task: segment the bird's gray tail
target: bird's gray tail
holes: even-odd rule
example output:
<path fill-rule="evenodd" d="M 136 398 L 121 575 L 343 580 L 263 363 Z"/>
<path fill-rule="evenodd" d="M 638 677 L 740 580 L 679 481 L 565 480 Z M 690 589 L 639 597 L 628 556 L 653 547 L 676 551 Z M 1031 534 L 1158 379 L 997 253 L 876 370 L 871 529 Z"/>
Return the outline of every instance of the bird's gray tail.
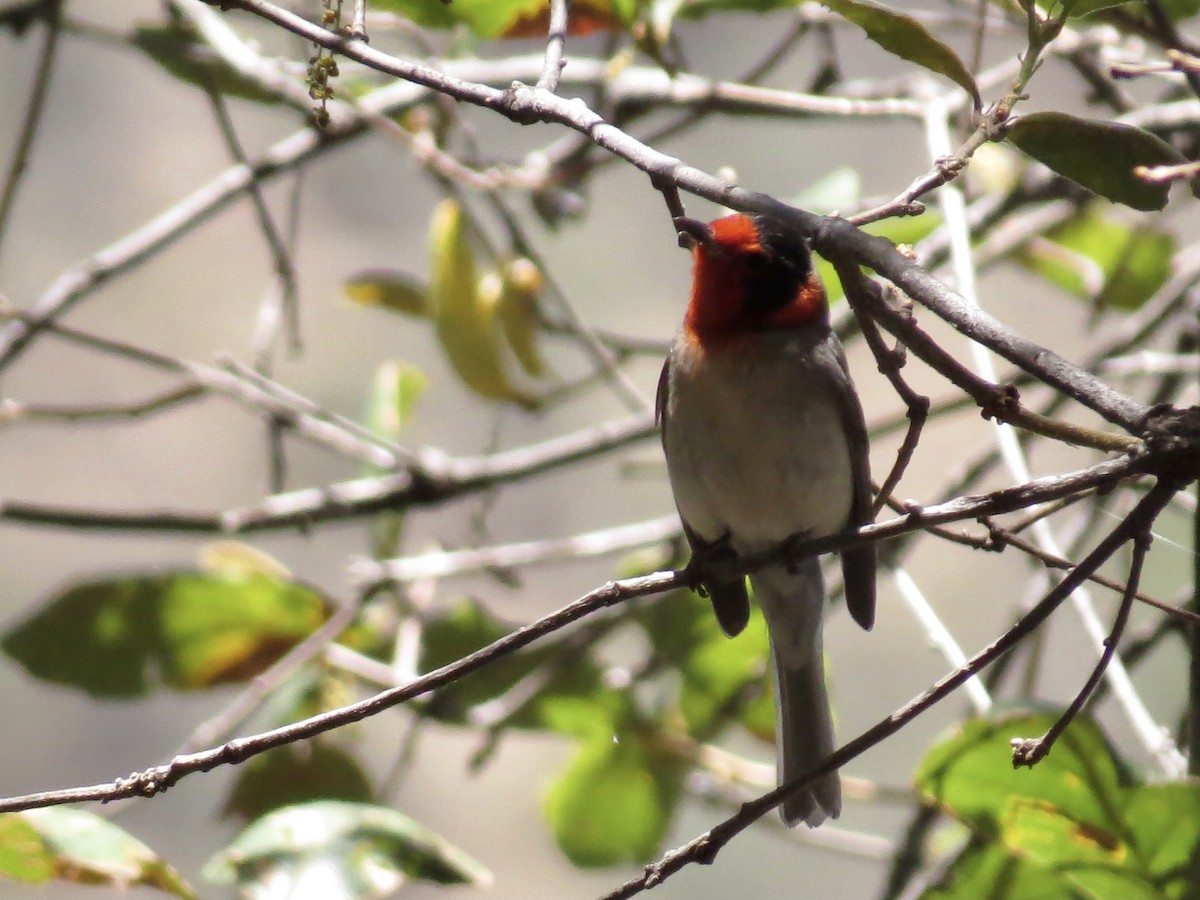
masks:
<path fill-rule="evenodd" d="M 771 567 L 751 577 L 768 624 L 774 661 L 777 704 L 777 765 L 779 784 L 795 781 L 834 750 L 833 722 L 825 684 L 822 645 L 823 582 L 817 558 L 802 561 L 791 573 L 782 567 Z M 841 813 L 840 779 L 836 771 L 820 777 L 806 789 L 790 797 L 781 806 L 781 817 L 789 827 L 803 821 L 812 828 Z"/>

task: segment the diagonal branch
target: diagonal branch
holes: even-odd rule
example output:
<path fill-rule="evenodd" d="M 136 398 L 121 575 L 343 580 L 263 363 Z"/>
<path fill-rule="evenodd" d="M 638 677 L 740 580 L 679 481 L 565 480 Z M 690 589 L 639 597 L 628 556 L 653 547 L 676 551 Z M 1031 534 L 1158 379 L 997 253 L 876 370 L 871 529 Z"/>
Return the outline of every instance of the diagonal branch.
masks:
<path fill-rule="evenodd" d="M 602 900 L 623 900 L 657 885 L 690 863 L 710 864 L 726 844 L 790 795 L 824 775 L 834 771 L 898 731 L 1010 650 L 1045 621 L 1072 592 L 1126 543 L 1145 533 L 1179 488 L 1177 484 L 1165 480 L 1158 482 L 1136 506 L 1085 559 L 1010 629 L 956 670 L 946 676 L 900 709 L 840 748 L 803 776 L 743 805 L 738 813 L 646 868 L 642 874 L 605 896 Z"/>
<path fill-rule="evenodd" d="M 267 732 L 227 742 L 221 746 L 195 753 L 178 755 L 168 763 L 102 784 L 0 799 L 0 813 L 86 801 L 108 802 L 133 797 L 151 797 L 163 792 L 188 775 L 238 763 L 277 747 L 300 741 L 367 718 L 446 685 L 565 626 L 600 610 L 636 597 L 664 592 L 682 586 L 684 577 L 680 572 L 660 572 L 653 575 L 611 582 L 592 591 L 567 606 L 476 651 L 400 687 L 386 690 L 362 701 Z"/>

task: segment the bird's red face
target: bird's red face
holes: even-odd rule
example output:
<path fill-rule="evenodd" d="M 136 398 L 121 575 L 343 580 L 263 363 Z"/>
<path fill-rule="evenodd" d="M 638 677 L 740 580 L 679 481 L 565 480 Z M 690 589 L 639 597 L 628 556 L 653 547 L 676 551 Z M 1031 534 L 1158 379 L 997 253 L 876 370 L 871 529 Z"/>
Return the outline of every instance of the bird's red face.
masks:
<path fill-rule="evenodd" d="M 694 269 L 692 294 L 684 325 L 686 333 L 703 346 L 715 346 L 758 331 L 802 325 L 827 318 L 827 301 L 807 248 L 799 238 L 770 228 L 762 219 L 737 213 L 705 224 L 692 220 L 677 220 L 682 230 L 694 239 Z"/>

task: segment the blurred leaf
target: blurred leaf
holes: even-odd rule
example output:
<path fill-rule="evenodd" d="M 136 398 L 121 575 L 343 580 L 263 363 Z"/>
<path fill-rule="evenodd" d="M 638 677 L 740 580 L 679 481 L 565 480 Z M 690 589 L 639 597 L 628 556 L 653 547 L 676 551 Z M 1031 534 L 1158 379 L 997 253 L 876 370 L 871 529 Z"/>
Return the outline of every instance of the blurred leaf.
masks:
<path fill-rule="evenodd" d="M 387 441 L 398 442 L 427 388 L 428 378 L 425 373 L 413 365 L 396 360 L 387 360 L 376 371 L 367 399 L 366 424 L 371 432 Z M 373 517 L 370 524 L 371 550 L 373 558 L 382 559 L 395 555 L 400 549 L 406 510 L 399 508 L 382 510 Z M 385 472 L 385 468 L 374 464 L 368 464 L 365 468 L 367 474 L 376 475 Z M 361 615 L 354 627 L 359 629 L 366 623 Z M 346 642 L 347 636 L 342 636 L 342 643 Z"/>
<path fill-rule="evenodd" d="M 1172 20 L 1178 22 L 1195 16 L 1200 10 L 1200 0 L 1160 0 L 1161 6 Z"/>
<path fill-rule="evenodd" d="M 259 575 L 241 576 L 182 571 L 168 574 L 139 575 L 78 584 L 45 604 L 40 611 L 5 633 L 0 647 L 36 678 L 83 689 L 97 697 L 132 697 L 159 686 L 185 690 L 208 688 L 217 684 L 250 681 L 328 619 L 332 607 L 320 593 L 304 585 Z"/>
<path fill-rule="evenodd" d="M 829 215 L 845 211 L 857 207 L 861 199 L 861 179 L 856 169 L 843 167 L 834 170 L 806 188 L 792 201 L 792 205 L 822 215 Z"/>
<path fill-rule="evenodd" d="M 574 0 L 570 3 L 567 35 L 584 36 L 599 33 L 610 33 L 622 31 L 632 22 L 630 3 L 614 3 L 609 0 Z M 501 31 L 504 38 L 534 38 L 545 39 L 549 30 L 549 4 L 544 3 L 521 14 Z"/>
<path fill-rule="evenodd" d="M 196 895 L 178 873 L 149 848 L 115 825 L 91 813 L 66 807 L 52 807 L 25 811 L 18 814 L 31 825 L 52 857 L 56 877 L 63 881 L 125 889 L 136 886 L 150 887 L 178 897 L 192 898 Z"/>
<path fill-rule="evenodd" d="M 951 49 L 914 18 L 866 0 L 821 0 L 822 4 L 864 30 L 869 39 L 890 53 L 948 78 L 966 90 L 971 97 L 977 110 L 982 106 L 978 89 L 968 69 Z"/>
<path fill-rule="evenodd" d="M 942 222 L 940 214 L 928 211 L 917 216 L 896 217 L 868 224 L 862 230 L 869 234 L 884 237 L 899 245 L 905 244 L 913 245 L 931 234 Z M 827 295 L 831 304 L 844 297 L 844 291 L 832 264 L 820 256 L 814 255 L 818 273 L 825 286 Z"/>
<path fill-rule="evenodd" d="M 455 371 L 466 385 L 480 395 L 493 400 L 514 401 L 529 408 L 536 405 L 532 398 L 522 393 L 511 383 L 504 361 L 500 330 L 496 318 L 496 298 L 480 296 L 474 258 L 467 239 L 461 209 L 453 200 L 443 200 L 433 210 L 430 239 L 432 271 L 430 289 L 431 307 L 439 340 Z"/>
<path fill-rule="evenodd" d="M 543 799 L 543 809 L 561 850 L 577 867 L 597 867 L 648 861 L 657 855 L 679 799 L 687 767 L 678 758 L 653 751 L 653 741 L 633 733 L 598 734 L 582 743 L 565 771 L 551 786 Z"/>
<path fill-rule="evenodd" d="M 504 268 L 501 278 L 501 287 L 497 303 L 497 312 L 505 336 L 518 361 L 526 373 L 534 377 L 542 377 L 546 372 L 546 364 L 541 354 L 538 342 L 541 332 L 537 303 L 542 287 L 542 276 L 535 264 L 526 258 L 520 257 L 510 261 Z"/>
<path fill-rule="evenodd" d="M 972 190 L 978 194 L 998 195 L 1009 195 L 1019 184 L 1025 167 L 1024 156 L 1014 148 L 1003 143 L 985 143 L 977 149 L 966 172 Z"/>
<path fill-rule="evenodd" d="M 234 786 L 222 809 L 222 816 L 236 816 L 250 821 L 283 806 L 317 800 L 337 800 L 366 802 L 372 799 L 372 786 L 368 776 L 358 761 L 349 753 L 325 740 L 313 740 L 298 744 L 292 744 L 257 755 L 238 767 Z"/>
<path fill-rule="evenodd" d="M 1180 888 L 1173 896 L 1193 896 L 1196 890 L 1194 870 L 1190 882 L 1186 876 L 1200 846 L 1200 787 L 1193 778 L 1186 782 L 1146 784 L 1141 786 L 1128 797 L 1123 812 L 1125 822 L 1135 836 L 1147 870 L 1156 873 L 1169 873 L 1176 879 L 1173 887 Z"/>
<path fill-rule="evenodd" d="M 43 883 L 55 876 L 55 861 L 54 854 L 31 823 L 21 813 L 2 813 L 0 817 L 0 877 L 31 884 Z"/>
<path fill-rule="evenodd" d="M 201 549 L 199 559 L 201 569 L 207 573 L 232 579 L 262 576 L 279 580 L 289 579 L 291 574 L 281 562 L 265 552 L 243 542 L 231 540 L 210 542 Z"/>
<path fill-rule="evenodd" d="M 548 30 L 548 6 L 544 0 L 454 0 L 450 4 L 439 0 L 375 0 L 371 8 L 393 12 L 426 27 L 443 28 L 465 25 L 480 38 L 521 37 L 545 38 Z M 569 34 L 582 35 L 618 29 L 622 22 L 622 13 L 629 5 L 624 2 L 613 3 L 608 0 L 574 0 L 570 7 Z"/>
<path fill-rule="evenodd" d="M 172 24 L 159 27 L 139 27 L 133 30 L 132 43 L 175 77 L 190 84 L 225 95 L 266 104 L 283 103 L 282 95 L 264 88 L 261 83 L 240 73 L 226 62 L 190 29 L 181 25 Z"/>
<path fill-rule="evenodd" d="M 691 18 L 698 18 L 714 12 L 726 12 L 735 11 L 764 13 L 780 9 L 792 9 L 799 5 L 800 0 L 693 0 L 684 6 L 682 13 Z"/>
<path fill-rule="evenodd" d="M 1029 737 L 1044 733 L 1057 718 L 1053 713 L 1007 715 L 993 719 L 973 719 L 964 723 L 955 735 L 930 749 L 915 774 L 918 788 L 941 804 L 952 816 L 978 827 L 994 827 L 1012 798 L 1036 798 L 1065 811 L 1077 819 L 1101 827 L 1111 823 L 1109 811 L 1119 806 L 1118 793 L 1132 783 L 1097 726 L 1090 719 L 1077 719 L 1055 744 L 1053 753 L 1033 768 L 1012 768 L 1010 740 L 1016 736 Z"/>
<path fill-rule="evenodd" d="M 1015 857 L 996 844 L 971 843 L 944 870 L 938 882 L 932 885 L 919 896 L 919 900 L 1020 900 L 1084 900 L 1083 895 L 1065 888 L 1061 880 L 1053 877 L 1042 867 L 1029 861 Z"/>
<path fill-rule="evenodd" d="M 389 360 L 380 365 L 373 380 L 367 408 L 367 424 L 372 433 L 386 440 L 397 441 L 414 414 L 418 403 L 426 391 L 429 379 L 420 369 L 410 364 L 395 360 Z"/>
<path fill-rule="evenodd" d="M 1057 112 L 1044 112 L 1021 116 L 1010 129 L 1007 139 L 1028 155 L 1062 176 L 1107 199 L 1144 211 L 1161 210 L 1167 203 L 1170 184 L 1150 184 L 1136 177 L 1134 167 L 1184 162 L 1182 155 L 1160 138 L 1140 128 L 1114 122 L 1083 119 Z"/>
<path fill-rule="evenodd" d="M 1134 900 L 1142 898 L 1186 898 L 1196 895 L 1189 862 L 1200 849 L 1200 789 L 1196 784 L 1144 785 L 1134 780 L 1091 719 L 1076 719 L 1059 739 L 1050 755 L 1032 769 L 1012 768 L 1010 740 L 1043 734 L 1057 718 L 1053 713 L 1007 716 L 966 722 L 957 734 L 931 749 L 917 772 L 917 785 L 949 815 L 973 829 L 975 842 L 951 864 L 944 882 L 931 897 L 967 897 L 959 885 L 977 883 L 982 870 L 1004 873 L 1005 878 L 1032 878 L 1028 866 L 1040 871 L 1036 883 L 1057 886 L 1058 896 Z M 1008 900 L 1026 900 L 1004 880 L 982 895 Z M 1003 851 L 1016 867 L 1005 866 L 997 855 Z"/>
<path fill-rule="evenodd" d="M 387 896 L 406 880 L 417 879 L 445 885 L 462 884 L 486 885 L 491 883 L 491 873 L 464 852 L 401 813 L 385 807 L 336 801 L 318 801 L 277 810 L 256 821 L 204 866 L 203 876 L 218 885 L 235 885 L 247 890 L 269 883 L 273 889 L 272 897 L 312 897 L 312 885 L 319 885 L 321 898 L 373 898 Z"/>
<path fill-rule="evenodd" d="M 549 729 L 568 734 L 593 733 L 597 721 L 606 720 L 617 693 L 603 687 L 599 667 L 568 637 L 555 641 L 543 641 L 536 646 L 505 656 L 437 691 L 421 710 L 422 714 L 447 723 L 465 724 L 471 711 L 490 701 L 497 701 L 506 727 Z M 491 616 L 481 605 L 464 598 L 425 624 L 418 670 L 423 674 L 453 662 L 501 638 L 514 629 Z"/>
<path fill-rule="evenodd" d="M 681 676 L 679 703 L 690 734 L 701 741 L 711 738 L 716 730 L 736 717 L 757 736 L 769 742 L 774 742 L 774 715 L 768 663 L 768 643 L 765 623 L 757 607 L 753 608 L 750 623 L 736 638 L 729 638 L 720 629 L 708 601 L 689 591 L 674 591 L 637 610 L 634 618 L 644 629 L 655 651 L 678 670 Z M 760 705 L 749 703 L 766 694 L 769 720 L 762 722 Z"/>
<path fill-rule="evenodd" d="M 1091 301 L 1099 309 L 1137 310 L 1171 277 L 1176 241 L 1172 233 L 1147 225 L 1134 227 L 1124 223 L 1102 204 L 1092 204 L 1077 215 L 1050 230 L 1041 238 L 1029 242 L 1018 252 L 1017 259 L 1025 266 L 1071 294 Z"/>
<path fill-rule="evenodd" d="M 358 273 L 346 282 L 344 289 L 350 299 L 361 304 L 379 306 L 397 312 L 414 316 L 427 316 L 431 313 L 427 286 L 414 276 L 399 270 L 372 269 Z"/>

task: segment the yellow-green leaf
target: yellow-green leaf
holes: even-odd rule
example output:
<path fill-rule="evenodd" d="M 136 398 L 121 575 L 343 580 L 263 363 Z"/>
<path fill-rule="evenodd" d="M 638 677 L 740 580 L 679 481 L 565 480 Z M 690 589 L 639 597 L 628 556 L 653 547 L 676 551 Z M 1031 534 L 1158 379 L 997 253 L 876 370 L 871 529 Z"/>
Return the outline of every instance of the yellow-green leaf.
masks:
<path fill-rule="evenodd" d="M 1087 207 L 1077 215 L 1048 231 L 1042 238 L 1031 241 L 1020 250 L 1016 258 L 1024 265 L 1071 294 L 1090 301 L 1099 309 L 1136 310 L 1172 276 L 1175 236 L 1148 223 L 1130 224 L 1114 213 L 1120 211 L 1100 201 Z"/>
<path fill-rule="evenodd" d="M 374 378 L 368 404 L 367 421 L 371 431 L 382 438 L 392 441 L 398 440 L 404 428 L 414 415 L 416 408 L 428 385 L 428 377 L 418 367 L 396 360 L 389 360 L 380 365 Z"/>
<path fill-rule="evenodd" d="M 233 578 L 250 577 L 259 575 L 280 580 L 291 578 L 291 572 L 279 561 L 269 554 L 243 542 L 231 540 L 223 540 L 207 544 L 200 551 L 199 560 L 201 569 L 212 574 Z"/>
<path fill-rule="evenodd" d="M 303 584 L 262 575 L 178 571 L 87 582 L 75 585 L 4 634 L 0 647 L 36 678 L 79 688 L 99 697 L 132 697 L 158 687 L 186 690 L 203 689 L 217 684 L 250 681 L 327 620 L 333 606 L 319 593 Z"/>
<path fill-rule="evenodd" d="M 430 236 L 431 260 L 430 301 L 439 341 L 454 370 L 469 388 L 488 399 L 517 402 L 527 406 L 535 405 L 533 399 L 513 386 L 505 365 L 501 332 L 497 320 L 497 297 L 481 297 L 474 258 L 467 237 L 461 209 L 455 201 L 447 199 L 437 204 L 432 215 Z"/>
<path fill-rule="evenodd" d="M 1194 877 L 1189 865 L 1200 849 L 1200 789 L 1194 781 L 1147 785 L 1120 759 L 1093 720 L 1078 716 L 1058 738 L 1052 753 L 1032 768 L 1014 769 L 1011 763 L 1011 740 L 1040 736 L 1057 720 L 1057 713 L 1014 713 L 970 721 L 930 751 L 916 774 L 918 788 L 970 831 L 972 838 L 965 851 L 948 866 L 943 884 L 926 896 L 940 900 L 962 900 L 982 896 L 1013 900 L 1073 897 L 1156 900 L 1194 896 Z"/>
<path fill-rule="evenodd" d="M 521 257 L 512 260 L 505 266 L 501 278 L 501 287 L 497 303 L 497 312 L 507 341 L 525 372 L 534 377 L 542 377 L 546 371 L 546 365 L 540 351 L 539 340 L 541 329 L 537 304 L 542 285 L 541 273 L 530 259 Z"/>
<path fill-rule="evenodd" d="M 0 814 L 0 877 L 31 884 L 39 884 L 50 880 L 54 875 L 55 860 L 53 851 L 48 847 L 30 821 L 19 813 Z"/>
<path fill-rule="evenodd" d="M 679 798 L 686 768 L 680 760 L 654 752 L 650 740 L 635 734 L 601 734 L 582 743 L 571 762 L 544 796 L 543 809 L 562 852 L 577 866 L 594 867 L 646 861 L 657 855 Z"/>
<path fill-rule="evenodd" d="M 53 807 L 26 811 L 20 814 L 37 833 L 54 860 L 55 873 L 60 880 L 81 884 L 125 889 L 135 886 L 146 886 L 182 898 L 194 898 L 195 894 L 179 874 L 151 849 L 114 824 L 92 813 L 66 807 Z"/>
<path fill-rule="evenodd" d="M 416 316 L 428 316 L 430 305 L 427 286 L 418 279 L 402 271 L 378 269 L 361 272 L 349 279 L 344 287 L 347 296 L 359 304 L 378 306 L 400 313 Z"/>

